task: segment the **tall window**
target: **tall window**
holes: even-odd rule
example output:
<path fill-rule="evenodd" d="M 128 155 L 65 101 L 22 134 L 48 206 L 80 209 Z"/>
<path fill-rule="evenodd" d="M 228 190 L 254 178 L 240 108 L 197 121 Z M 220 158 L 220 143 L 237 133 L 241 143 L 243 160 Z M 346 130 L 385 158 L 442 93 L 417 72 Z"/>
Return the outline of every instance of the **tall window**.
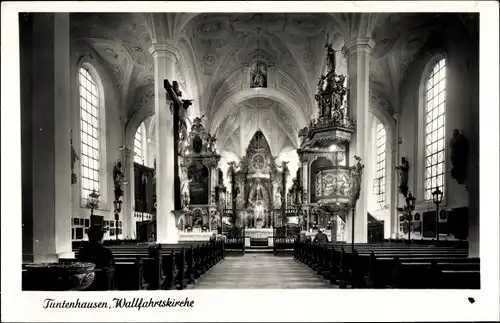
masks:
<path fill-rule="evenodd" d="M 138 128 L 135 135 L 134 142 L 134 162 L 141 164 L 143 163 L 143 155 L 142 142 L 143 138 L 142 127 L 142 123 Z"/>
<path fill-rule="evenodd" d="M 425 89 L 425 182 L 424 186 L 425 190 L 425 200 L 432 200 L 432 192 L 437 187 L 444 192 L 445 168 L 445 118 L 446 88 L 445 59 L 441 59 L 434 67 L 427 81 Z"/>
<path fill-rule="evenodd" d="M 80 110 L 81 164 L 81 180 L 82 198 L 87 198 L 93 190 L 99 191 L 100 148 L 99 137 L 100 137 L 99 94 L 96 85 L 92 77 L 86 69 L 80 67 L 79 74 Z"/>
<path fill-rule="evenodd" d="M 376 126 L 376 169 L 374 183 L 374 194 L 376 197 L 377 204 L 381 209 L 385 204 L 385 175 L 386 171 L 385 167 L 386 163 L 386 131 L 382 123 L 377 119 Z"/>

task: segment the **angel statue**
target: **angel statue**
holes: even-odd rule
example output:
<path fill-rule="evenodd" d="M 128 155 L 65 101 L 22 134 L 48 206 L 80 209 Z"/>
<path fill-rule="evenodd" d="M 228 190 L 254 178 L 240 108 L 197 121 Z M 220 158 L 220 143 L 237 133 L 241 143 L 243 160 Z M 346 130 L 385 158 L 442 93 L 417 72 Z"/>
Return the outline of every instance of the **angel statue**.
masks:
<path fill-rule="evenodd" d="M 215 150 L 215 144 L 217 140 L 216 137 L 211 135 L 212 134 L 207 133 L 206 136 L 206 147 L 207 151 L 212 152 L 216 151 Z"/>
<path fill-rule="evenodd" d="M 336 66 L 335 57 L 335 51 L 331 43 L 327 42 L 325 45 L 325 47 L 327 51 L 327 64 L 328 72 L 332 71 L 333 73 L 335 70 L 335 64 Z"/>
<path fill-rule="evenodd" d="M 228 172 L 235 171 L 237 168 L 238 167 L 235 161 L 230 161 L 232 162 L 228 162 L 229 167 Z"/>
<path fill-rule="evenodd" d="M 204 115 L 201 117 L 195 117 L 195 118 L 191 127 L 191 131 L 194 132 L 200 132 L 204 130 L 204 128 L 202 124 L 202 120 L 204 116 Z"/>

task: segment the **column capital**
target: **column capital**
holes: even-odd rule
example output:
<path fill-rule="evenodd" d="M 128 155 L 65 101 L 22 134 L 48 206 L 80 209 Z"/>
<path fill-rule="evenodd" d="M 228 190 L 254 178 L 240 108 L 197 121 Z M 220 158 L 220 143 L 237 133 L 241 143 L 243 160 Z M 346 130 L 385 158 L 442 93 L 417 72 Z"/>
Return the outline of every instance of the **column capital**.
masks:
<path fill-rule="evenodd" d="M 360 52 L 363 52 L 367 54 L 370 54 L 372 50 L 375 45 L 375 42 L 370 38 L 358 38 L 353 40 L 352 40 L 345 43 L 342 50 L 344 54 L 348 56 L 349 55 Z"/>
<path fill-rule="evenodd" d="M 150 54 L 152 55 L 154 59 L 163 58 L 167 58 L 171 60 L 176 64 L 179 60 L 180 62 L 181 55 L 178 49 L 174 46 L 170 44 L 163 44 L 157 43 L 152 45 L 149 49 Z"/>

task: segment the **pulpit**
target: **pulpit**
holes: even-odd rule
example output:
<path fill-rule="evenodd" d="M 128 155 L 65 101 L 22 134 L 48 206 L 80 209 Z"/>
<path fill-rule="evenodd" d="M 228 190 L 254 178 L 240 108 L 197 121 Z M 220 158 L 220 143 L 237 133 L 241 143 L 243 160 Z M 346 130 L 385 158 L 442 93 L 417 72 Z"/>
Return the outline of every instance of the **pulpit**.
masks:
<path fill-rule="evenodd" d="M 339 230 L 339 225 L 345 224 L 347 212 L 353 208 L 359 195 L 362 165 L 357 157 L 358 163 L 354 166 L 349 166 L 349 147 L 355 128 L 355 122 L 347 117 L 346 83 L 346 77 L 335 72 L 335 52 L 330 44 L 326 43 L 326 71 L 320 75 L 315 98 L 317 102 L 317 117 L 310 121 L 310 125 L 300 130 L 299 135 L 303 140 L 297 152 L 302 166 L 299 173 L 301 179 L 297 180 L 295 195 L 299 190 L 302 195 L 300 208 L 307 214 L 307 220 L 306 230 L 322 228 L 327 231 L 336 241 Z"/>

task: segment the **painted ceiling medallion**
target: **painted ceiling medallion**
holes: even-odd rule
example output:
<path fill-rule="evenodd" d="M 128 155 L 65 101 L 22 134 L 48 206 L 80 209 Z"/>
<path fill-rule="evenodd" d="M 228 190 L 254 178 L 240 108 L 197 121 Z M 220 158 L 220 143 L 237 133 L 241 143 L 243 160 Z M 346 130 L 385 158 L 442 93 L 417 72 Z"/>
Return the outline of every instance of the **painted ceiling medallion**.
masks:
<path fill-rule="evenodd" d="M 215 56 L 211 55 L 207 55 L 203 57 L 203 59 L 204 63 L 208 66 L 212 66 L 214 65 L 216 60 Z"/>

